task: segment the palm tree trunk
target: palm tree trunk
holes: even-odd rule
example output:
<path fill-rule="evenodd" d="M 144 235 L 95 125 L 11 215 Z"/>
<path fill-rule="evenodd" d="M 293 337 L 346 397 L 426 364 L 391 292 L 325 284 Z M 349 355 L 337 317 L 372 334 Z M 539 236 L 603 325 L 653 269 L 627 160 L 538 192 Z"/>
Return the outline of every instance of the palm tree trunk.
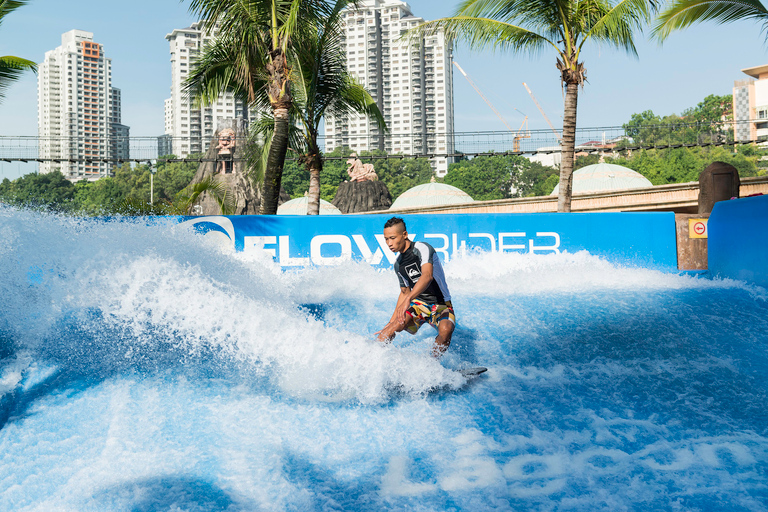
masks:
<path fill-rule="evenodd" d="M 267 215 L 275 215 L 277 211 L 285 159 L 288 147 L 290 122 L 287 106 L 282 105 L 273 109 L 274 119 L 274 130 L 266 164 L 260 210 L 260 214 Z"/>
<path fill-rule="evenodd" d="M 571 212 L 572 187 L 572 176 L 574 164 L 575 152 L 575 137 L 577 110 L 578 83 L 567 83 L 565 100 L 563 130 L 563 139 L 561 145 L 561 162 L 558 201 L 558 212 Z"/>
<path fill-rule="evenodd" d="M 313 148 L 307 157 L 306 161 L 306 165 L 309 172 L 310 182 L 309 180 L 308 206 L 307 215 L 319 215 L 320 203 L 320 174 L 322 170 L 322 161 L 317 148 Z"/>

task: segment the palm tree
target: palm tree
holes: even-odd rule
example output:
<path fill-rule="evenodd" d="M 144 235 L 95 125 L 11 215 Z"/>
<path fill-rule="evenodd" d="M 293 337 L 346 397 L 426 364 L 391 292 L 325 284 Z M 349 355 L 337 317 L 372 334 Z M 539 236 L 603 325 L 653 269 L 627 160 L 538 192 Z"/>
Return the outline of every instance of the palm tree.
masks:
<path fill-rule="evenodd" d="M 208 52 L 210 59 L 199 59 L 196 73 L 189 76 L 190 90 L 204 103 L 213 102 L 224 90 L 235 89 L 251 104 L 255 103 L 259 88 L 263 87 L 269 100 L 274 122 L 274 135 L 269 149 L 263 183 L 261 214 L 276 214 L 290 127 L 290 112 L 292 105 L 290 81 L 292 72 L 287 56 L 293 40 L 329 10 L 326 0 L 191 0 L 190 11 L 199 16 L 206 29 L 217 29 L 222 35 Z M 216 56 L 220 57 L 219 62 L 212 59 Z"/>
<path fill-rule="evenodd" d="M 345 117 L 354 112 L 364 114 L 374 119 L 380 130 L 387 131 L 383 116 L 371 95 L 346 71 L 346 64 L 341 13 L 351 0 L 337 0 L 328 16 L 323 19 L 315 34 L 298 41 L 294 47 L 293 58 L 295 73 L 293 88 L 295 115 L 302 129 L 298 147 L 294 147 L 309 172 L 308 215 L 318 215 L 320 204 L 320 176 L 323 162 L 318 144 L 319 126 L 322 118 L 329 114 L 335 117 Z"/>
<path fill-rule="evenodd" d="M 664 11 L 659 14 L 653 29 L 653 35 L 662 42 L 674 31 L 686 28 L 696 23 L 708 21 L 714 21 L 720 23 L 727 23 L 744 19 L 753 19 L 763 23 L 764 29 L 768 29 L 768 11 L 759 0 L 674 0 Z"/>
<path fill-rule="evenodd" d="M 5 93 L 12 83 L 19 79 L 22 73 L 27 70 L 37 73 L 37 65 L 33 62 L 19 57 L 11 56 L 2 56 L 0 59 L 0 102 L 5 98 Z M 0 26 L 6 16 L 19 7 L 26 4 L 28 0 L 0 0 Z"/>
<path fill-rule="evenodd" d="M 574 159 L 578 88 L 586 81 L 586 69 L 581 58 L 582 47 L 589 41 L 610 45 L 637 57 L 633 36 L 635 30 L 640 30 L 656 10 L 659 0 L 621 0 L 616 3 L 610 0 L 464 0 L 453 16 L 424 23 L 409 32 L 413 35 L 421 37 L 433 35 L 442 30 L 448 39 L 465 42 L 471 49 L 480 50 L 488 48 L 535 54 L 545 49 L 555 50 L 561 83 L 565 88 L 565 97 L 558 211 L 569 212 L 571 208 L 572 178 Z"/>

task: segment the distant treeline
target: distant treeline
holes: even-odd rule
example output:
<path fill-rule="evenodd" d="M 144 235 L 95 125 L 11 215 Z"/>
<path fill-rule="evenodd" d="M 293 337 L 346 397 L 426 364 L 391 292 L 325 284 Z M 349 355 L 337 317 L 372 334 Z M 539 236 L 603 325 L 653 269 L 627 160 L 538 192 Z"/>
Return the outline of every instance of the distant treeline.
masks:
<path fill-rule="evenodd" d="M 0 201 L 14 205 L 43 208 L 65 213 L 92 215 L 110 214 L 120 210 L 127 202 L 139 202 L 150 203 L 150 169 L 145 163 L 132 167 L 126 162 L 120 167 L 116 167 L 113 171 L 114 175 L 94 181 L 83 180 L 73 183 L 69 181 L 58 171 L 42 174 L 31 173 L 12 181 L 5 179 L 0 183 Z M 154 177 L 154 202 L 160 205 L 173 202 L 184 188 L 189 185 L 197 169 L 197 163 L 167 163 L 159 159 Z M 171 155 L 162 158 L 176 158 Z M 190 155 L 192 159 L 199 155 Z"/>
<path fill-rule="evenodd" d="M 113 170 L 114 176 L 94 181 L 69 182 L 60 172 L 27 175 L 12 181 L 5 179 L 0 184 L 0 202 L 51 209 L 74 214 L 97 215 L 125 212 L 125 205 L 148 205 L 150 198 L 150 168 L 143 163 L 132 167 L 127 163 Z M 618 164 L 637 171 L 656 185 L 696 181 L 702 170 L 715 160 L 735 165 L 742 177 L 765 175 L 768 162 L 768 151 L 755 146 L 716 146 L 668 149 L 628 150 L 619 145 L 614 153 L 604 155 L 605 162 Z M 548 195 L 558 183 L 559 171 L 522 157 L 500 154 L 473 158 L 462 157 L 450 165 L 447 175 L 437 180 L 460 188 L 476 200 L 487 200 Z M 729 124 L 723 121 L 730 119 L 730 96 L 709 96 L 696 107 L 685 111 L 682 116 L 670 115 L 661 118 L 649 111 L 634 115 L 624 128 L 633 138 L 630 145 L 647 145 L 672 143 L 723 142 L 717 137 L 732 137 Z M 387 156 L 383 151 L 361 151 L 358 156 L 363 160 L 372 163 L 380 180 L 385 183 L 394 199 L 411 187 L 429 182 L 434 177 L 428 158 L 401 158 L 392 154 L 387 160 L 370 156 Z M 197 169 L 197 162 L 166 163 L 160 157 L 154 178 L 154 205 L 140 213 L 160 213 L 170 211 L 167 207 L 182 198 Z M 340 183 L 348 179 L 346 159 L 353 151 L 348 148 L 339 148 L 325 155 L 336 159 L 325 159 L 321 176 L 321 198 L 331 202 Z M 309 189 L 309 176 L 305 167 L 288 155 L 281 185 L 291 197 L 302 197 Z M 600 155 L 577 156 L 575 169 L 599 162 Z M 189 155 L 194 159 L 203 155 Z"/>

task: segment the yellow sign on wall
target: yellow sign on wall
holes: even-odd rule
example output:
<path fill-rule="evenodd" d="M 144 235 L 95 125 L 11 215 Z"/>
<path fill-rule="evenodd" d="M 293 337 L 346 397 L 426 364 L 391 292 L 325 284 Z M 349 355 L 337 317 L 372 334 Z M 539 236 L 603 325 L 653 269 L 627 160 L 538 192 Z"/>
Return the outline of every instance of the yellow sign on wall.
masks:
<path fill-rule="evenodd" d="M 705 218 L 689 218 L 689 238 L 708 238 L 707 221 L 709 220 Z"/>

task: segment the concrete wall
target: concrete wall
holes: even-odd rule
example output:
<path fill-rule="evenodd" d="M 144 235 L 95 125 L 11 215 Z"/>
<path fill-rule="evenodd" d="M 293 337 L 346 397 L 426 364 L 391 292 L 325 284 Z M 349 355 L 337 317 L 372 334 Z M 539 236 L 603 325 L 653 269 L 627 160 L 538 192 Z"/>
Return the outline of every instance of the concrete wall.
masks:
<path fill-rule="evenodd" d="M 710 274 L 716 277 L 737 279 L 768 288 L 768 195 L 764 195 L 719 202 L 715 204 L 708 223 L 708 264 Z"/>

